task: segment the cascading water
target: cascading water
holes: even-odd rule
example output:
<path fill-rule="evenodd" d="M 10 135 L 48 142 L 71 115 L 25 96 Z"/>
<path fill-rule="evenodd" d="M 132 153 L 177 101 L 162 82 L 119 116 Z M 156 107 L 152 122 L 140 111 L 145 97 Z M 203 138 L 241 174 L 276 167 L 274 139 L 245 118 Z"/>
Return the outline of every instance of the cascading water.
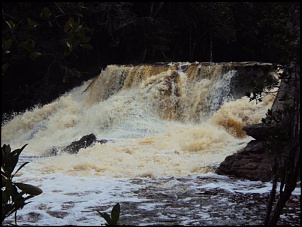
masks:
<path fill-rule="evenodd" d="M 87 134 L 94 133 L 98 139 L 106 139 L 112 141 L 105 144 L 97 144 L 85 149 L 81 149 L 77 155 L 65 154 L 43 160 L 38 164 L 46 172 L 66 171 L 71 174 L 79 174 L 84 175 L 93 172 L 98 175 L 107 175 L 119 177 L 152 176 L 152 177 L 185 175 L 209 171 L 209 167 L 216 167 L 226 156 L 235 152 L 250 140 L 241 129 L 246 124 L 258 123 L 271 106 L 274 96 L 267 95 L 262 103 L 249 102 L 246 96 L 233 101 L 231 91 L 231 81 L 238 71 L 228 64 L 205 64 L 197 63 L 173 63 L 167 64 L 130 66 L 120 65 L 109 65 L 100 75 L 67 93 L 50 104 L 35 108 L 17 116 L 2 126 L 1 135 L 2 144 L 9 144 L 14 147 L 20 147 L 28 143 L 25 154 L 43 156 L 50 150 L 54 148 L 61 150 L 72 142 Z"/>
<path fill-rule="evenodd" d="M 228 156 L 243 147 L 251 140 L 242 129 L 243 125 L 259 123 L 273 103 L 274 95 L 270 94 L 264 97 L 262 102 L 257 104 L 242 95 L 248 88 L 249 80 L 262 73 L 261 67 L 270 67 L 270 64 L 250 63 L 223 63 L 215 64 L 194 62 L 147 65 L 109 65 L 100 75 L 65 94 L 56 100 L 41 107 L 37 107 L 15 116 L 10 121 L 2 122 L 1 133 L 1 144 L 9 144 L 14 149 L 21 148 L 24 144 L 28 144 L 21 154 L 20 164 L 29 159 L 30 163 L 15 176 L 20 180 L 37 186 L 44 190 L 42 194 L 34 198 L 34 201 L 18 212 L 18 224 L 31 225 L 99 225 L 103 222 L 95 210 L 110 212 L 116 201 L 121 204 L 121 223 L 128 225 L 209 225 L 258 225 L 263 223 L 265 208 L 264 202 L 271 185 L 267 183 L 236 180 L 212 173 L 216 167 Z M 93 132 L 98 139 L 108 139 L 106 144 L 97 143 L 75 154 L 63 153 L 63 149 L 71 143 Z M 282 224 L 297 222 L 300 213 L 295 207 L 295 212 L 282 218 Z M 299 200 L 296 195 L 290 202 L 294 207 Z M 48 156 L 53 149 L 59 151 L 57 156 Z M 14 222 L 12 217 L 5 220 L 9 226 Z M 253 67 L 259 68 L 253 73 Z"/>

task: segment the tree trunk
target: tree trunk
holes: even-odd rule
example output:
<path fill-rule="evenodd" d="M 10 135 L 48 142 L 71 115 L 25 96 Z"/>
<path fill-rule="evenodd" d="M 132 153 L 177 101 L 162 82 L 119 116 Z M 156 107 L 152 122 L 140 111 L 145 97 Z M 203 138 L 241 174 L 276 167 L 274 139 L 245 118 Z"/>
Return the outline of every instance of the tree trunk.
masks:
<path fill-rule="evenodd" d="M 267 208 L 266 217 L 264 223 L 264 225 L 268 225 L 269 221 L 270 221 L 270 217 L 273 205 L 273 203 L 275 199 L 276 190 L 277 182 L 277 175 L 275 174 L 273 178 L 273 184 L 272 189 L 270 193 L 269 200 Z"/>
<path fill-rule="evenodd" d="M 298 174 L 297 168 L 294 175 L 290 180 L 291 181 L 287 183 L 285 187 L 285 191 L 281 193 L 280 192 L 280 197 L 278 201 L 272 217 L 270 221 L 269 220 L 269 225 L 274 226 L 276 226 L 279 220 L 279 219 L 284 207 L 285 207 L 286 203 L 290 198 L 292 194 L 292 192 L 296 187 L 296 185 Z M 298 163 L 299 166 L 300 162 L 300 160 Z"/>
<path fill-rule="evenodd" d="M 276 152 L 283 156 L 280 157 L 281 162 L 275 159 L 274 163 L 275 167 L 285 174 L 280 177 L 281 184 L 279 192 L 280 196 L 273 212 L 272 216 L 270 215 L 272 207 L 273 201 L 270 200 L 264 225 L 277 225 L 281 214 L 287 202 L 290 198 L 295 188 L 300 175 L 300 102 L 300 71 L 290 74 L 286 81 L 282 81 L 277 95 L 272 108 L 273 112 L 280 110 L 284 112 L 285 116 L 282 120 L 282 127 L 288 128 L 288 137 L 287 141 L 288 147 L 282 147 Z M 292 107 L 292 110 L 288 112 L 285 111 L 285 104 Z M 271 196 L 275 188 L 275 178 L 274 178 Z M 274 177 L 278 176 L 276 171 L 277 169 L 274 169 Z M 285 93 L 289 96 L 287 99 L 283 99 Z"/>

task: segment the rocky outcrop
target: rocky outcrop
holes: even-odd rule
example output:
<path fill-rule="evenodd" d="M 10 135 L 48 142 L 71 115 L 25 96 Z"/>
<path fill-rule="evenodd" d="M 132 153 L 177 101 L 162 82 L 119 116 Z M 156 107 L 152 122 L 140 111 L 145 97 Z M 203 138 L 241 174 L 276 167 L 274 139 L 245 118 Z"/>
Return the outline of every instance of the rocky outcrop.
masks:
<path fill-rule="evenodd" d="M 72 142 L 70 145 L 63 149 L 63 152 L 67 152 L 73 154 L 78 153 L 78 152 L 80 149 L 89 147 L 91 145 L 96 142 L 97 138 L 96 137 L 92 132 L 91 134 L 84 136 L 79 140 L 77 141 Z"/>
<path fill-rule="evenodd" d="M 96 142 L 101 144 L 106 143 L 109 141 L 105 139 L 98 140 L 94 134 L 92 132 L 91 134 L 83 136 L 80 140 L 72 142 L 71 144 L 67 146 L 62 150 L 57 147 L 53 147 L 44 154 L 44 156 L 55 156 L 61 153 L 62 152 L 66 152 L 72 154 L 76 154 L 78 153 L 80 149 L 90 147 L 88 146 L 93 146 Z"/>
<path fill-rule="evenodd" d="M 232 155 L 226 157 L 226 158 L 216 170 L 217 174 L 234 176 L 252 180 L 270 181 L 273 175 L 272 168 L 273 162 L 270 156 L 264 150 L 262 145 L 268 138 L 277 127 L 267 126 L 262 123 L 244 126 L 243 129 L 248 135 L 256 139 L 247 144 L 245 148 Z M 285 129 L 286 132 L 280 139 L 278 147 L 279 154 L 286 156 L 291 152 L 291 156 L 298 156 L 296 159 L 299 160 L 299 145 L 295 148 L 289 148 L 289 139 L 288 135 L 294 136 L 295 134 L 299 135 L 300 127 L 300 120 L 299 116 L 300 110 L 296 110 L 292 115 L 285 115 L 279 124 L 279 128 Z M 280 110 L 283 110 L 285 104 L 291 104 L 292 100 L 284 99 L 286 94 L 297 94 L 296 87 L 286 81 L 282 81 L 276 97 L 273 104 L 272 109 L 273 112 Z M 294 128 L 288 126 L 293 123 L 293 118 L 298 126 Z M 293 164 L 294 166 L 298 165 L 296 160 Z M 292 79 L 291 83 L 294 83 L 295 79 Z M 290 132 L 294 129 L 297 131 Z"/>
<path fill-rule="evenodd" d="M 70 145 L 63 149 L 63 152 L 67 152 L 73 154 L 79 153 L 78 152 L 79 150 L 83 148 L 86 148 L 96 143 L 97 142 L 102 144 L 107 142 L 109 141 L 105 139 L 99 140 L 98 141 L 96 137 L 92 132 L 91 134 L 84 136 L 79 140 L 77 141 L 72 142 Z"/>
<path fill-rule="evenodd" d="M 270 128 L 263 124 L 264 123 L 258 123 L 260 124 L 247 125 L 242 128 L 245 132 L 246 130 L 246 134 L 254 138 L 259 141 L 263 141 L 267 139 L 270 134 Z"/>
<path fill-rule="evenodd" d="M 248 143 L 246 147 L 234 154 L 226 157 L 226 158 L 220 165 L 216 171 L 216 174 L 233 176 L 247 179 L 251 180 L 270 181 L 272 176 L 271 165 L 270 158 L 263 148 L 262 142 L 257 140 L 253 140 Z"/>

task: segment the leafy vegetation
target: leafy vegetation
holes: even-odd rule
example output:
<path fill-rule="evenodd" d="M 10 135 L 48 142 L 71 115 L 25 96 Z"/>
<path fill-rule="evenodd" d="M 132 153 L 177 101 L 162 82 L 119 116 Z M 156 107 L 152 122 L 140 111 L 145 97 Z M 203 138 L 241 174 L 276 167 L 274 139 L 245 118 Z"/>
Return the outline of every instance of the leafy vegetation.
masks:
<path fill-rule="evenodd" d="M 97 211 L 101 217 L 105 219 L 107 223 L 105 224 L 108 225 L 118 225 L 118 221 L 120 216 L 120 204 L 118 203 L 112 208 L 111 215 L 107 214 L 109 213 Z"/>
<path fill-rule="evenodd" d="M 19 156 L 23 150 L 27 145 L 26 143 L 22 148 L 11 151 L 10 145 L 5 145 L 5 143 L 2 147 L 1 172 L 2 182 L 1 186 L 2 198 L 2 208 L 1 223 L 9 216 L 15 212 L 15 224 L 17 225 L 16 215 L 18 210 L 23 208 L 23 207 L 30 202 L 26 202 L 26 201 L 42 193 L 41 189 L 35 186 L 29 184 L 17 182 L 13 181 L 14 176 L 18 173 L 18 171 L 24 167 L 28 162 L 23 163 L 14 173 L 14 170 L 19 160 Z"/>

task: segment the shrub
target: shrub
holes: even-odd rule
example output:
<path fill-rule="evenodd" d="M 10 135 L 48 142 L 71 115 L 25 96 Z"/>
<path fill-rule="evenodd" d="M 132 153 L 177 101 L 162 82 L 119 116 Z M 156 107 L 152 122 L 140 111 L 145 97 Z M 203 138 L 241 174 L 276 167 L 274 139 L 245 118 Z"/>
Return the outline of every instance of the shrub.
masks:
<path fill-rule="evenodd" d="M 29 184 L 14 182 L 13 179 L 17 172 L 27 164 L 30 162 L 23 163 L 13 174 L 13 172 L 19 160 L 19 156 L 23 150 L 28 144 L 24 145 L 21 149 L 17 149 L 13 151 L 11 151 L 10 145 L 5 145 L 5 143 L 2 147 L 1 172 L 2 182 L 1 186 L 2 198 L 2 206 L 1 223 L 9 216 L 15 212 L 15 224 L 17 225 L 16 217 L 17 213 L 17 210 L 22 209 L 25 205 L 29 203 L 27 200 L 44 192 L 39 188 L 35 186 Z"/>

